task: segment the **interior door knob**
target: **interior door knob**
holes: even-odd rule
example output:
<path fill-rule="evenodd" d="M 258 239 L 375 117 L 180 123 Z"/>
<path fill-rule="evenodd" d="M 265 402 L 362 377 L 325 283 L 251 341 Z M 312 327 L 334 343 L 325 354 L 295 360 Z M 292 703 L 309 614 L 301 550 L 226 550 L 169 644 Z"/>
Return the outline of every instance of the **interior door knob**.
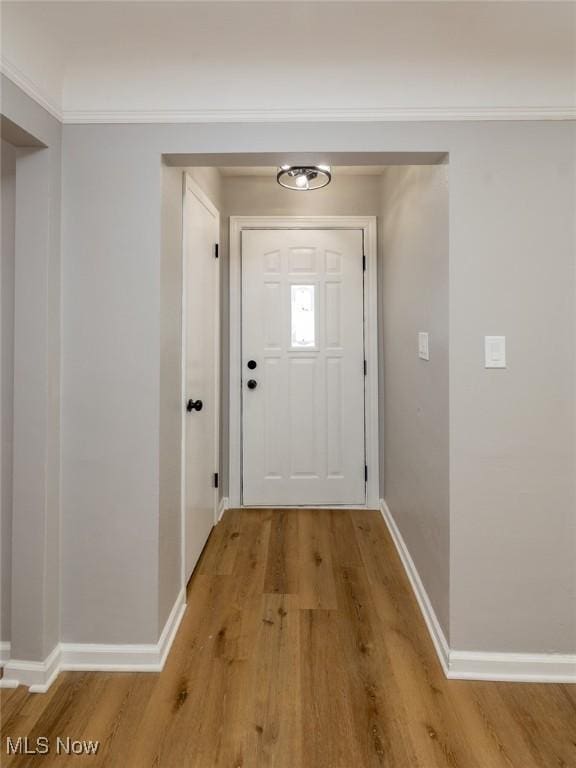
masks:
<path fill-rule="evenodd" d="M 247 387 L 252 390 L 256 388 L 257 386 L 257 381 L 253 379 L 249 379 L 247 383 Z"/>
<path fill-rule="evenodd" d="M 203 403 L 202 400 L 197 400 L 189 399 L 187 403 L 187 409 L 188 413 L 194 411 L 192 410 L 201 411 L 203 407 Z"/>

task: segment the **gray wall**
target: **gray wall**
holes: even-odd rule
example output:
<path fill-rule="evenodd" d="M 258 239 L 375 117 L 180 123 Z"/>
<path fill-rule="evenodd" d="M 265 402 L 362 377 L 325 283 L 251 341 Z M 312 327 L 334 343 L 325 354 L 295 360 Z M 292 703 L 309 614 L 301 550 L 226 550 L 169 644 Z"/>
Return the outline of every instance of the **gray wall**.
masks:
<path fill-rule="evenodd" d="M 224 125 L 68 125 L 64 127 L 65 232 L 64 245 L 63 431 L 64 619 L 67 640 L 105 642 L 153 642 L 157 636 L 156 574 L 150 566 L 158 552 L 161 295 L 161 154 L 173 153 L 317 152 L 329 160 L 335 152 L 444 151 L 450 153 L 450 387 L 451 643 L 455 648 L 518 651 L 575 650 L 574 611 L 574 325 L 573 234 L 574 124 L 565 123 L 472 123 Z M 483 334 L 507 333 L 510 368 L 497 373 L 483 370 Z M 375 153 L 370 162 L 386 162 Z"/>
<path fill-rule="evenodd" d="M 10 633 L 12 658 L 32 661 L 44 659 L 59 641 L 60 595 L 60 310 L 61 266 L 60 262 L 61 182 L 61 125 L 7 79 L 2 77 L 2 115 L 25 132 L 17 157 L 14 208 L 15 249 L 14 274 L 14 343 L 12 532 Z"/>
<path fill-rule="evenodd" d="M 382 327 L 381 340 L 384 388 L 382 421 L 384 496 L 412 556 L 446 636 L 449 632 L 450 549 L 449 484 L 449 353 L 448 165 L 387 168 L 382 180 L 381 263 L 380 300 Z M 430 335 L 430 361 L 418 359 L 417 331 L 427 331 Z"/>
<path fill-rule="evenodd" d="M 0 450 L 1 462 L 1 543 L 0 560 L 1 564 L 0 617 L 0 641 L 10 641 L 11 584 L 12 490 L 13 449 L 14 332 L 14 279 L 15 257 L 15 197 L 16 147 L 2 140 L 0 161 L 1 179 L 1 216 L 0 220 L 1 242 L 0 282 L 1 290 L 1 359 L 2 371 L 0 384 L 1 394 L 1 446 Z"/>
<path fill-rule="evenodd" d="M 148 152 L 148 129 L 104 128 L 78 145 L 71 138 L 76 129 L 64 126 L 63 194 L 66 201 L 63 213 L 63 457 L 62 538 L 63 555 L 62 602 L 62 633 L 64 641 L 125 643 L 156 642 L 158 635 L 158 589 L 160 422 L 161 152 Z"/>
<path fill-rule="evenodd" d="M 229 326 L 229 216 L 274 215 L 281 216 L 318 215 L 360 215 L 377 216 L 380 212 L 380 176 L 339 175 L 335 170 L 335 182 L 309 195 L 303 195 L 281 188 L 271 176 L 224 176 L 223 181 L 223 203 L 221 223 L 221 239 L 223 255 L 222 274 L 223 306 L 222 319 L 222 417 L 221 448 L 222 492 L 224 496 L 228 495 L 229 483 Z"/>
<path fill-rule="evenodd" d="M 63 356 L 65 411 L 63 417 L 64 449 L 63 548 L 63 639 L 78 642 L 155 642 L 180 589 L 180 476 L 181 264 L 182 168 L 167 168 L 161 161 L 161 149 L 149 151 L 154 131 L 136 129 L 136 146 L 132 129 L 123 126 L 108 149 L 99 137 L 86 148 L 72 146 L 64 161 L 64 193 L 70 202 L 64 213 Z M 213 169 L 195 168 L 192 175 L 218 204 L 217 174 Z M 87 186 L 82 178 L 88 156 L 99 157 L 100 171 Z M 120 186 L 111 180 L 116 168 L 126 169 Z M 79 188 L 89 193 L 90 205 L 75 197 Z M 74 394 L 89 390 L 95 394 L 88 409 L 83 395 Z"/>
<path fill-rule="evenodd" d="M 456 649 L 477 650 L 576 652 L 575 345 L 575 215 L 576 124 L 533 125 L 461 127 L 461 144 L 450 160 L 450 478 L 451 536 L 451 643 Z M 483 335 L 507 335 L 507 370 L 484 370 Z"/>

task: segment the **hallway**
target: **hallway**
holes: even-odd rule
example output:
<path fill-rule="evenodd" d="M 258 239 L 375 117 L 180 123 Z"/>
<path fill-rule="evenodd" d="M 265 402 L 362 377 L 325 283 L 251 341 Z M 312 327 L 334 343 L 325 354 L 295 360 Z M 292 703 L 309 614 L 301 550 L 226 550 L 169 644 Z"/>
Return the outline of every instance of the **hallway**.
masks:
<path fill-rule="evenodd" d="M 3 744 L 8 736 L 61 736 L 100 741 L 98 754 L 73 761 L 92 766 L 143 768 L 160 765 L 164 768 L 371 768 L 378 765 L 393 768 L 566 768 L 576 765 L 576 694 L 571 686 L 451 681 L 444 677 L 406 577 L 381 515 L 374 511 L 310 510 L 286 511 L 229 510 L 211 536 L 189 586 L 188 608 L 162 674 L 62 673 L 45 695 L 30 695 L 24 687 L 2 691 Z M 68 765 L 71 757 L 17 756 L 4 760 L 3 766 Z"/>

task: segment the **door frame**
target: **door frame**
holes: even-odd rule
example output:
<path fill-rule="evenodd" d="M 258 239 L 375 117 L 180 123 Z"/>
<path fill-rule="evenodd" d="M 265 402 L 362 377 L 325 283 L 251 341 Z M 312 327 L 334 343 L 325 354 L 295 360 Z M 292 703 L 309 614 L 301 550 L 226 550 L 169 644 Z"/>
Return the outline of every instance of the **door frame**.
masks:
<path fill-rule="evenodd" d="M 181 340 L 182 344 L 181 367 L 181 507 L 181 584 L 184 591 L 187 585 L 186 570 L 186 422 L 188 414 L 186 409 L 187 397 L 186 387 L 187 367 L 187 342 L 188 338 L 187 319 L 187 278 L 188 274 L 186 254 L 187 250 L 186 229 L 186 219 L 188 206 L 187 192 L 193 194 L 215 217 L 217 229 L 217 244 L 220 240 L 220 212 L 193 177 L 186 170 L 182 175 L 182 216 L 181 220 L 182 252 Z M 220 313 L 221 273 L 220 258 L 215 258 L 217 271 L 214 303 L 215 319 L 215 361 L 216 365 L 214 398 L 215 412 L 215 446 L 214 467 L 221 477 L 220 456 L 220 430 L 221 408 L 220 382 L 221 378 L 221 326 Z M 219 489 L 214 487 L 214 525 L 218 522 Z"/>
<path fill-rule="evenodd" d="M 377 218 L 373 216 L 230 216 L 229 269 L 230 280 L 229 293 L 229 341 L 230 345 L 229 364 L 229 507 L 242 509 L 242 450 L 241 365 L 242 307 L 241 240 L 243 229 L 361 229 L 363 234 L 366 269 L 364 276 L 364 340 L 367 371 L 365 378 L 365 429 L 366 461 L 368 468 L 368 480 L 366 486 L 366 504 L 356 508 L 379 509 L 379 466 L 378 373 L 378 316 L 377 293 Z"/>

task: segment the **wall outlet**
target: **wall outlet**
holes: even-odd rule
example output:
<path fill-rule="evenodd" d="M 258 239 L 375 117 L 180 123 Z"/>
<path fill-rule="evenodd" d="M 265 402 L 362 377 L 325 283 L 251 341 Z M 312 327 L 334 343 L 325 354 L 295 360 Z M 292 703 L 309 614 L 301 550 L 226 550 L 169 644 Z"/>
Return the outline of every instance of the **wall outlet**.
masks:
<path fill-rule="evenodd" d="M 429 336 L 428 332 L 418 332 L 418 352 L 419 358 L 428 361 L 429 359 Z"/>

